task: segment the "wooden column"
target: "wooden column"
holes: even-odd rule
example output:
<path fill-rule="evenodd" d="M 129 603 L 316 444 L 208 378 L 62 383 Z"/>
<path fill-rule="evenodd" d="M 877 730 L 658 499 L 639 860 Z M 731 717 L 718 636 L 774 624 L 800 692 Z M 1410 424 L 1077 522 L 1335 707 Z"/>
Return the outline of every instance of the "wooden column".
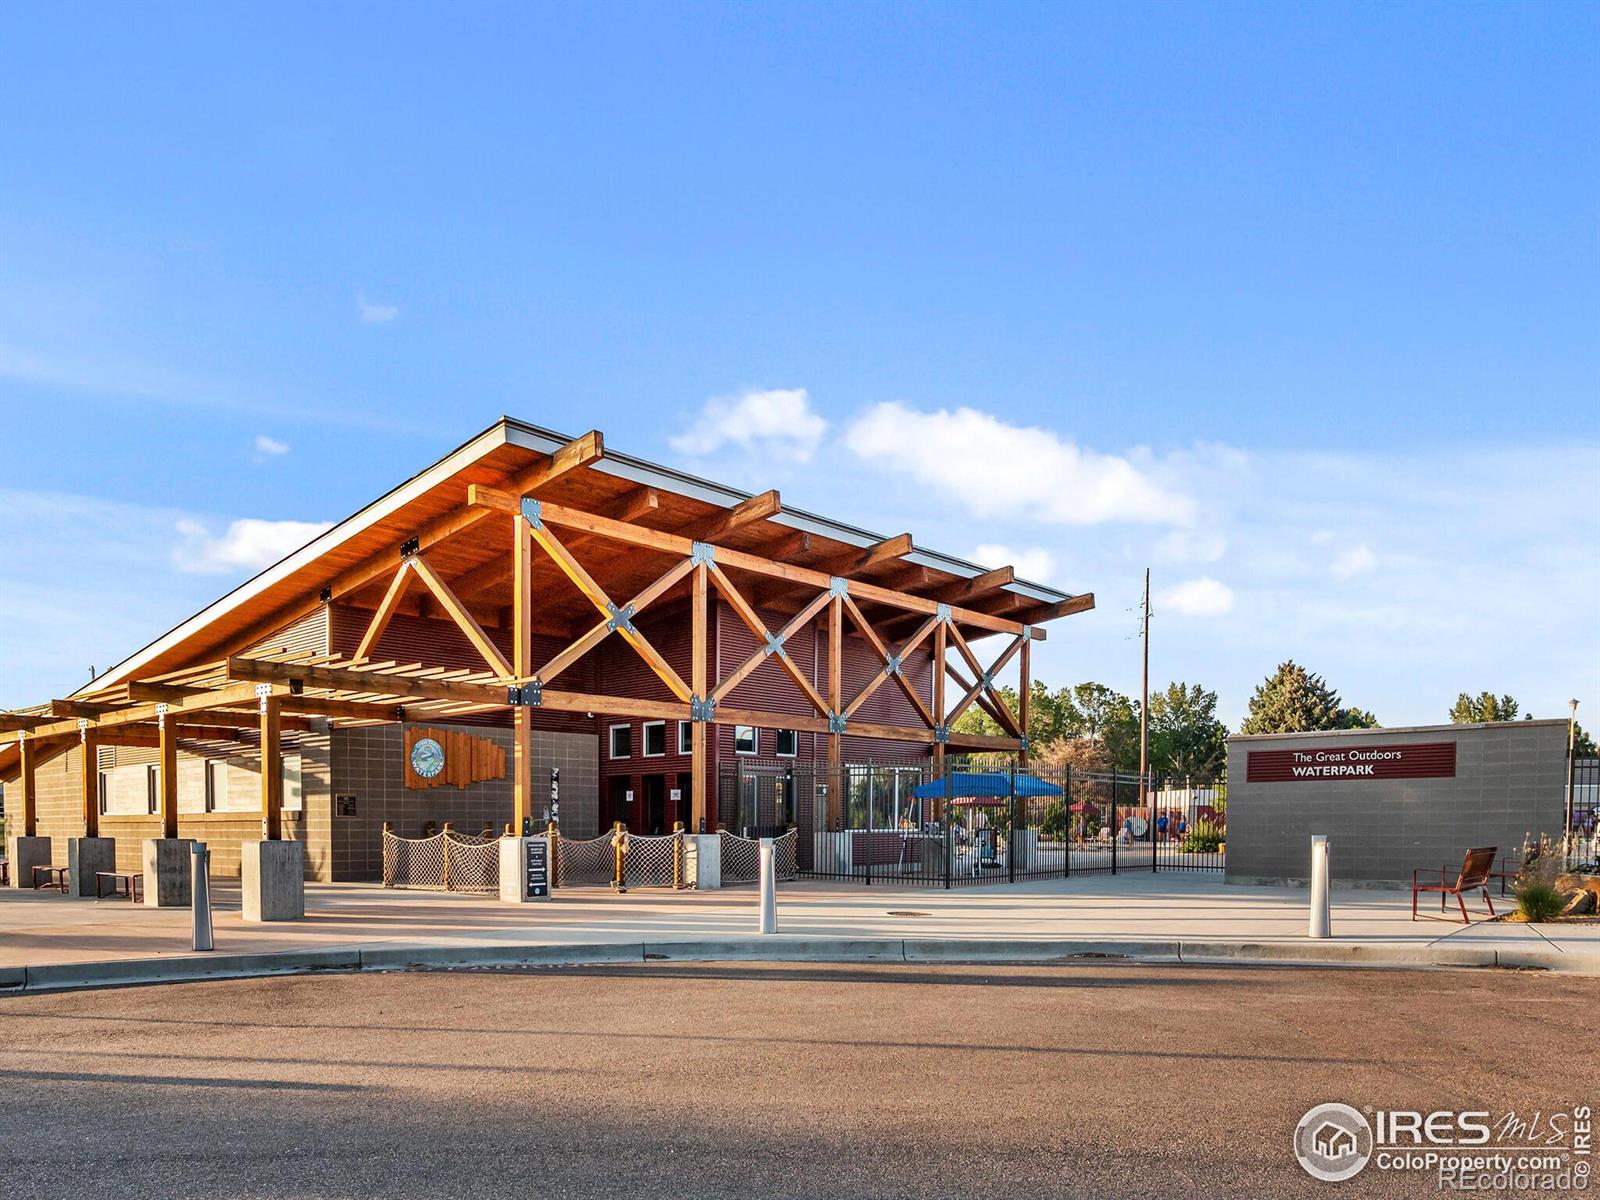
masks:
<path fill-rule="evenodd" d="M 704 563 L 698 563 L 693 570 L 691 593 L 691 690 L 694 697 L 704 703 L 710 691 L 707 668 L 708 650 L 708 572 Z M 690 830 L 695 831 L 715 832 L 718 820 L 717 806 L 710 802 L 707 766 L 707 736 L 711 726 L 707 721 L 691 720 L 691 813 Z"/>
<path fill-rule="evenodd" d="M 1019 702 L 1019 721 L 1023 737 L 1027 738 L 1029 732 L 1031 709 L 1031 638 L 1024 636 L 1019 654 L 1020 679 Z M 1029 765 L 1029 750 L 1025 744 L 1019 751 L 1019 764 L 1025 767 Z"/>
<path fill-rule="evenodd" d="M 85 726 L 80 733 L 83 763 L 81 796 L 85 837 L 98 837 L 99 803 L 98 744 L 94 731 Z"/>
<path fill-rule="evenodd" d="M 842 667 L 843 605 L 841 597 L 833 596 L 828 607 L 828 703 L 831 716 L 842 712 Z M 844 776 L 842 765 L 842 736 L 834 731 L 828 735 L 829 790 L 828 825 L 831 830 L 840 826 L 845 809 Z"/>
<path fill-rule="evenodd" d="M 174 839 L 178 837 L 178 775 L 177 730 L 175 718 L 162 712 L 158 717 L 159 741 L 159 813 L 161 818 L 163 838 Z"/>
<path fill-rule="evenodd" d="M 263 696 L 260 701 L 260 760 L 262 799 L 262 836 L 264 840 L 282 840 L 282 825 L 283 778 L 281 747 L 281 715 L 282 699 L 276 696 Z"/>
<path fill-rule="evenodd" d="M 533 675 L 532 586 L 533 545 L 526 519 L 519 514 L 513 517 L 513 656 L 511 664 L 514 676 L 525 683 Z M 532 818 L 534 802 L 532 709 L 525 705 L 517 705 L 513 711 L 514 734 L 513 751 L 513 826 L 515 835 L 522 835 L 525 821 Z"/>
<path fill-rule="evenodd" d="M 932 709 L 936 726 L 944 726 L 946 718 L 946 662 L 948 646 L 947 623 L 941 620 L 935 628 L 933 642 Z M 945 742 L 935 741 L 933 756 L 933 768 L 936 776 L 942 778 L 946 768 L 946 746 Z M 944 817 L 944 800 L 935 798 L 932 807 L 932 816 L 935 821 L 942 821 Z"/>
<path fill-rule="evenodd" d="M 21 792 L 19 830 L 21 836 L 32 837 L 37 835 L 36 757 L 30 738 L 23 736 L 19 742 L 19 787 Z"/>

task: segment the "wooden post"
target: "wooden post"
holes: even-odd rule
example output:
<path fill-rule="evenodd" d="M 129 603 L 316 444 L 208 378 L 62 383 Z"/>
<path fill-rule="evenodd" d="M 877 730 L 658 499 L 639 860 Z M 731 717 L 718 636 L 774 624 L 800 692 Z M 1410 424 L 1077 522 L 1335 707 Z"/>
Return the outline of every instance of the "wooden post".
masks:
<path fill-rule="evenodd" d="M 175 719 L 163 711 L 158 717 L 159 741 L 159 810 L 162 826 L 162 838 L 176 839 L 178 835 L 178 776 L 177 731 Z"/>
<path fill-rule="evenodd" d="M 281 746 L 281 697 L 264 695 L 260 700 L 260 759 L 262 798 L 262 840 L 276 841 L 282 839 L 282 812 L 283 786 Z"/>
<path fill-rule="evenodd" d="M 698 563 L 693 570 L 691 594 L 691 692 L 703 703 L 709 695 L 707 667 L 708 641 L 708 572 L 705 563 Z M 707 734 L 711 724 L 701 720 L 691 720 L 691 828 L 697 831 L 715 832 L 717 823 L 717 807 L 709 802 L 707 771 Z"/>
<path fill-rule="evenodd" d="M 83 764 L 81 796 L 85 837 L 98 837 L 99 799 L 98 745 L 93 729 L 86 725 L 82 725 L 80 731 Z"/>
<path fill-rule="evenodd" d="M 37 836 L 37 824 L 36 759 L 30 738 L 25 735 L 19 741 L 19 787 L 21 792 L 20 835 L 26 837 Z"/>
<path fill-rule="evenodd" d="M 934 636 L 932 690 L 932 706 L 936 726 L 944 726 L 946 718 L 946 705 L 945 686 L 946 682 L 947 636 L 946 622 L 939 620 Z M 935 741 L 933 759 L 935 777 L 943 779 L 946 767 L 946 743 Z M 933 805 L 933 820 L 940 821 L 944 820 L 944 800 L 936 798 Z"/>
<path fill-rule="evenodd" d="M 842 676 L 843 605 L 840 596 L 833 596 L 828 607 L 828 703 L 831 717 L 841 712 Z M 839 828 L 843 818 L 844 809 L 842 755 L 842 736 L 835 731 L 828 734 L 829 789 L 828 826 L 830 830 Z"/>
<path fill-rule="evenodd" d="M 513 672 L 517 679 L 525 681 L 533 674 L 532 617 L 532 542 L 526 519 L 519 514 L 513 517 Z M 513 755 L 514 792 L 513 824 L 519 837 L 533 814 L 533 732 L 531 707 L 519 704 L 513 711 L 514 736 Z"/>
<path fill-rule="evenodd" d="M 1024 740 L 1028 737 L 1031 712 L 1031 638 L 1023 637 L 1019 658 L 1020 678 L 1019 705 L 1019 721 Z M 1025 741 L 1018 755 L 1020 765 L 1025 768 L 1029 765 L 1029 751 L 1028 746 Z"/>

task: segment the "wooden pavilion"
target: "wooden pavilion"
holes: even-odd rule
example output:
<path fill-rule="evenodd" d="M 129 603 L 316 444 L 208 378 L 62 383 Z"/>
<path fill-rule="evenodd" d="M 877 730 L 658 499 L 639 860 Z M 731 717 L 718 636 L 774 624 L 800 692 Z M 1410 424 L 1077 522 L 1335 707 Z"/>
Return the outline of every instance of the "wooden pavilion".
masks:
<path fill-rule="evenodd" d="M 509 748 L 500 818 L 534 818 L 548 786 L 539 765 L 541 735 L 587 738 L 595 759 L 594 786 L 666 740 L 683 766 L 684 819 L 693 830 L 717 828 L 711 773 L 719 755 L 735 752 L 735 730 L 779 730 L 772 743 L 837 769 L 854 754 L 892 749 L 941 763 L 948 751 L 1003 750 L 1026 758 L 1030 647 L 1051 619 L 1093 608 L 1093 595 L 1070 595 L 920 547 L 907 532 L 888 538 L 783 505 L 776 490 L 752 495 L 607 450 L 598 431 L 573 439 L 505 417 L 441 460 L 163 635 L 72 695 L 0 716 L 0 762 L 11 835 L 99 836 L 107 825 L 127 836 L 292 839 L 307 842 L 307 877 L 336 878 L 341 821 L 357 817 L 358 790 L 343 798 L 339 779 L 356 770 L 369 797 L 396 786 L 385 751 L 375 765 L 362 731 L 391 728 L 455 731 Z M 210 788 L 179 804 L 185 762 L 219 755 L 256 761 L 259 793 L 246 808 L 212 806 Z M 149 804 L 129 813 L 107 803 L 107 763 L 148 768 Z M 440 786 L 402 763 L 404 788 L 433 798 L 495 786 L 492 760 L 477 778 Z M 285 820 L 285 740 L 301 748 L 300 807 Z M 997 737 L 956 733 L 952 723 L 977 704 L 1007 732 Z M 1000 671 L 1016 671 L 1021 712 L 1011 712 L 998 687 Z"/>

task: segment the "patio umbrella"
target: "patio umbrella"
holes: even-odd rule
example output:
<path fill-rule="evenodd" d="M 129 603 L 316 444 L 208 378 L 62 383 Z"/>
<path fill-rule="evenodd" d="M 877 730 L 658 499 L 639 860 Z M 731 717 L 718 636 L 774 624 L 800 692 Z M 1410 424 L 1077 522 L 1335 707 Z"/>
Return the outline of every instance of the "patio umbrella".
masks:
<path fill-rule="evenodd" d="M 1013 778 L 1009 772 L 955 772 L 919 785 L 913 791 L 914 797 L 922 799 L 949 798 L 998 801 L 1012 796 Z M 1019 773 L 1014 777 L 1016 797 L 1060 796 L 1062 792 L 1060 787 L 1029 774 Z"/>
<path fill-rule="evenodd" d="M 1069 811 L 1076 814 L 1096 815 L 1100 815 L 1100 810 L 1097 805 L 1092 802 L 1086 801 L 1079 801 L 1072 803 L 1069 807 Z"/>

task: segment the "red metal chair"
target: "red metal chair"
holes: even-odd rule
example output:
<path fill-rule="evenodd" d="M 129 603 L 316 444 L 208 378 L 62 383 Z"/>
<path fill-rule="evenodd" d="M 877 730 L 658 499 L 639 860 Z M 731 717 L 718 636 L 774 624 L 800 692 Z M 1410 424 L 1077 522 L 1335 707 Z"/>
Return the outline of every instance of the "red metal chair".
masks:
<path fill-rule="evenodd" d="M 1419 882 L 1418 872 L 1414 870 L 1412 892 L 1414 921 L 1418 919 L 1418 896 L 1424 892 L 1439 892 L 1441 897 L 1441 913 L 1445 913 L 1447 897 L 1453 895 L 1457 899 L 1464 925 L 1470 923 L 1463 896 L 1464 892 L 1477 889 L 1481 891 L 1491 918 L 1495 915 L 1488 887 L 1497 851 L 1495 847 L 1470 849 L 1466 854 L 1463 865 L 1454 884 L 1447 881 L 1446 868 L 1441 867 L 1439 883 Z"/>

